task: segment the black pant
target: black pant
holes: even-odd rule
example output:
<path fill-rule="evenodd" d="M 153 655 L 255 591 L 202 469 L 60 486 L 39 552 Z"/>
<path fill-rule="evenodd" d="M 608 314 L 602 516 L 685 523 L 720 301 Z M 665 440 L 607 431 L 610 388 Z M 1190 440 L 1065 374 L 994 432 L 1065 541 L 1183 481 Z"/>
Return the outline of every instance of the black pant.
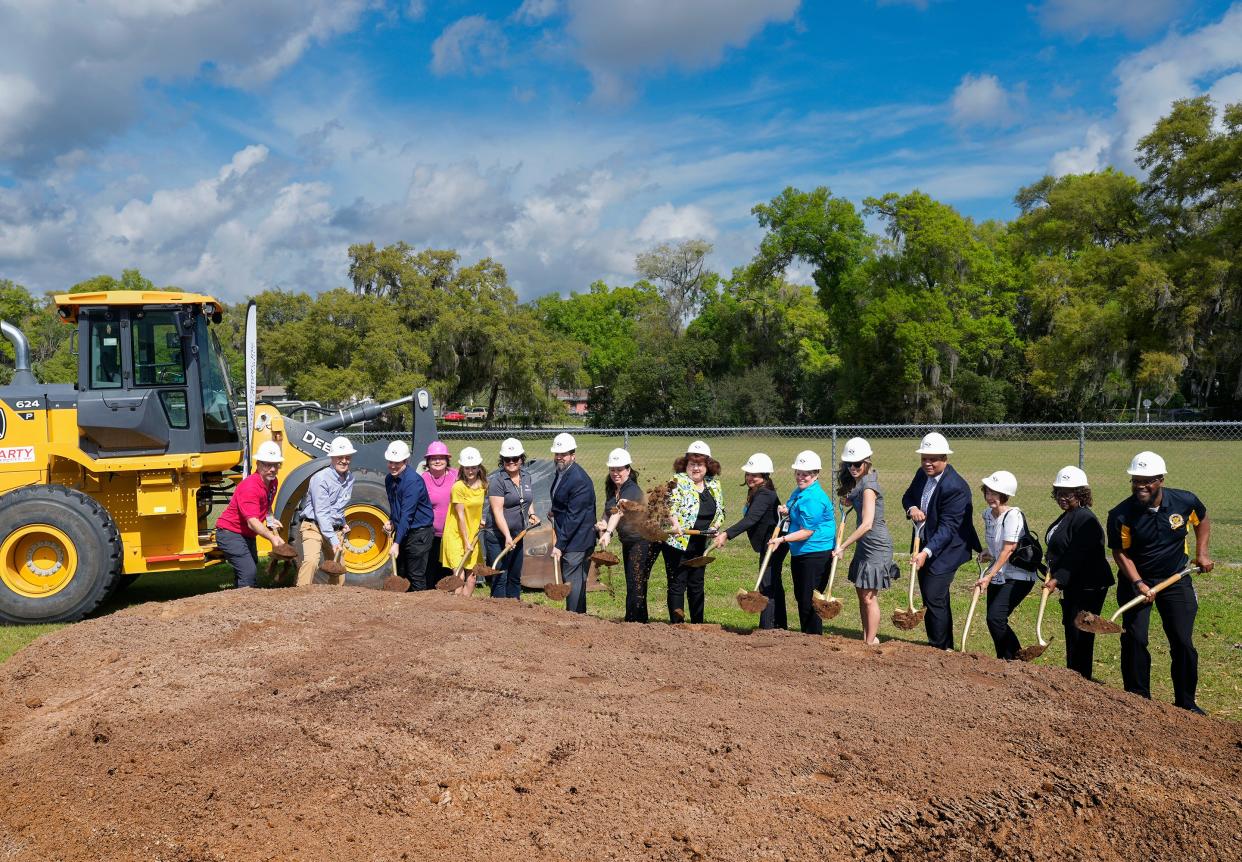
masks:
<path fill-rule="evenodd" d="M 428 556 L 426 569 L 427 573 L 426 579 L 427 589 L 434 589 L 435 585 L 441 578 L 452 574 L 452 569 L 444 567 L 440 562 L 441 556 L 442 536 L 435 536 L 434 532 Z"/>
<path fill-rule="evenodd" d="M 227 560 L 234 569 L 235 577 L 235 587 L 240 588 L 256 587 L 257 565 L 257 548 L 255 538 L 242 535 L 222 528 L 217 528 L 217 547 L 224 553 Z"/>
<path fill-rule="evenodd" d="M 918 582 L 923 605 L 926 610 L 924 621 L 929 644 L 936 648 L 950 650 L 954 649 L 954 640 L 952 614 L 949 599 L 949 589 L 956 571 L 929 573 L 926 566 L 918 571 Z"/>
<path fill-rule="evenodd" d="M 1008 619 L 1011 613 L 1033 588 L 1035 581 L 1008 580 L 1002 584 L 989 584 L 987 591 L 986 622 L 994 644 L 997 658 L 1015 661 L 1021 648 L 1020 640 L 1010 626 Z"/>
<path fill-rule="evenodd" d="M 690 623 L 704 623 L 705 591 L 705 567 L 684 567 L 682 561 L 705 555 L 707 540 L 704 536 L 690 536 L 687 549 L 682 551 L 667 544 L 661 544 L 661 550 L 668 580 L 667 601 L 670 622 L 680 622 L 684 619 L 676 613 L 683 611 L 683 597 L 688 597 Z"/>
<path fill-rule="evenodd" d="M 1192 643 L 1192 633 L 1198 605 L 1191 578 L 1187 576 L 1157 595 L 1155 601 L 1170 648 L 1174 706 L 1189 708 L 1196 706 L 1198 655 Z M 1123 631 L 1121 638 L 1121 668 L 1124 687 L 1127 692 L 1150 698 L 1150 672 L 1151 658 L 1148 649 L 1148 634 L 1152 604 L 1143 604 L 1122 615 Z M 1127 578 L 1122 578 L 1117 590 L 1118 603 L 1122 605 L 1139 594 Z M 1145 579 L 1150 588 L 1163 579 Z"/>
<path fill-rule="evenodd" d="M 648 623 L 647 589 L 650 572 L 659 552 L 659 545 L 639 539 L 631 541 L 622 541 L 622 554 L 626 584 L 625 621 Z"/>
<path fill-rule="evenodd" d="M 799 555 L 795 554 L 790 556 L 793 587 L 798 608 L 801 632 L 811 634 L 822 634 L 822 621 L 816 612 L 812 601 L 814 592 L 823 578 L 826 584 L 827 572 L 831 556 L 830 550 Z"/>
<path fill-rule="evenodd" d="M 398 557 L 398 569 L 401 577 L 408 581 L 410 585 L 407 591 L 422 591 L 435 586 L 435 582 L 428 583 L 428 558 L 435 529 L 429 525 L 424 527 L 412 528 L 407 531 L 401 542 Z"/>
<path fill-rule="evenodd" d="M 787 629 L 787 617 L 786 598 L 783 583 L 782 569 L 784 560 L 788 553 L 788 546 L 783 543 L 775 548 L 760 581 L 759 592 L 769 599 L 768 606 L 760 613 L 759 629 Z M 760 553 L 761 564 L 764 553 Z"/>
<path fill-rule="evenodd" d="M 1095 634 L 1077 629 L 1074 621 L 1080 611 L 1087 611 L 1098 616 L 1102 610 L 1108 590 L 1103 588 L 1077 590 L 1072 587 L 1062 592 L 1061 604 L 1066 654 L 1066 667 L 1078 673 L 1087 679 L 1092 679 Z"/>

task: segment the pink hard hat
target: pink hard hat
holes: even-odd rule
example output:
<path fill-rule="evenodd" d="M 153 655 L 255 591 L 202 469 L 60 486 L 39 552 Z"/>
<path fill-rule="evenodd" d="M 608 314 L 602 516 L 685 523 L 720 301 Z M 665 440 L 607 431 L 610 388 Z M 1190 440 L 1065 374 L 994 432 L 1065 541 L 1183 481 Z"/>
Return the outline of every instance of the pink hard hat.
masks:
<path fill-rule="evenodd" d="M 442 456 L 446 457 L 450 456 L 450 450 L 443 442 L 436 440 L 429 445 L 424 458 L 429 458 L 437 456 Z"/>

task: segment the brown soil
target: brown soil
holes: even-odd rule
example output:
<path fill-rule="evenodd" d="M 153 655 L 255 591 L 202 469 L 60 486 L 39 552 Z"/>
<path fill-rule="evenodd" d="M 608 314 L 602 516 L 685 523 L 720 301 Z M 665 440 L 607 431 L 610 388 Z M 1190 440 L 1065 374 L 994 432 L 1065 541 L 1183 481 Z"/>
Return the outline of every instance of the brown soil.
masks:
<path fill-rule="evenodd" d="M 731 633 L 716 626 L 624 625 L 523 604 L 426 592 L 411 595 L 314 586 L 296 590 L 243 590 L 139 607 L 58 630 L 0 666 L 0 859 L 303 860 L 516 859 L 799 860 L 842 859 L 1235 859 L 1242 812 L 1242 726 L 1192 715 L 1084 681 L 1071 672 L 890 642 L 880 647 L 784 632 Z"/>

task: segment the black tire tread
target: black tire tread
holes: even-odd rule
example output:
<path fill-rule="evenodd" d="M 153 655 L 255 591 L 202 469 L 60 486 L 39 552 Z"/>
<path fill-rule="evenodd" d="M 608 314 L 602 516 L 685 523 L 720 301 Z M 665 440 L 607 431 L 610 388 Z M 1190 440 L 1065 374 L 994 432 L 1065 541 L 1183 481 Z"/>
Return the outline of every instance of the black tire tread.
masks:
<path fill-rule="evenodd" d="M 119 531 L 109 512 L 99 503 L 88 495 L 75 489 L 59 484 L 41 484 L 24 486 L 0 496 L 0 513 L 11 507 L 30 500 L 35 501 L 60 498 L 72 507 L 79 509 L 89 520 L 101 524 L 104 530 L 109 564 L 102 584 L 97 585 L 86 601 L 67 613 L 57 614 L 41 619 L 11 618 L 0 609 L 0 622 L 24 624 L 30 623 L 75 622 L 92 612 L 114 591 L 120 577 L 123 557 L 123 546 Z"/>

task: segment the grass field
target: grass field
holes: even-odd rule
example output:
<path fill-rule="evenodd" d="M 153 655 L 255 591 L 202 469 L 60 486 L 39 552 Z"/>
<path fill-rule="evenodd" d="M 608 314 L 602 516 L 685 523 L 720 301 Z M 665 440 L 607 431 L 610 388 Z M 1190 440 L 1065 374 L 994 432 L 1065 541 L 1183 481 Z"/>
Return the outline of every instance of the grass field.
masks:
<path fill-rule="evenodd" d="M 1125 471 L 1134 453 L 1149 448 L 1161 453 L 1168 465 L 1167 485 L 1194 491 L 1207 506 L 1212 523 L 1212 558 L 1242 564 L 1242 506 L 1238 505 L 1233 479 L 1242 461 L 1242 441 L 1087 441 L 1084 467 L 1090 479 L 1095 500 L 1094 509 L 1103 523 L 1108 510 L 1130 494 L 1129 477 Z M 949 439 L 954 452 L 949 460 L 975 491 L 975 516 L 978 520 L 983 502 L 978 490 L 981 479 L 996 470 L 1006 469 L 1016 475 L 1020 489 L 1011 503 L 1026 512 L 1030 529 L 1040 535 L 1060 512 L 1050 495 L 1052 479 L 1062 466 L 1078 464 L 1078 439 L 1023 441 L 984 439 Z M 723 470 L 727 518 L 736 519 L 745 495 L 740 467 L 753 452 L 764 452 L 772 457 L 778 471 L 773 477 L 783 500 L 793 489 L 791 465 L 797 453 L 807 448 L 819 453 L 828 469 L 832 440 L 825 438 L 749 434 L 706 439 Z M 896 536 L 901 533 L 900 498 L 918 467 L 917 437 L 885 438 L 868 438 L 875 452 L 873 461 L 888 502 L 889 520 Z M 629 437 L 629 448 L 644 487 L 669 477 L 672 463 L 694 437 L 644 434 Z M 579 461 L 602 486 L 607 452 L 625 442 L 622 437 L 577 433 Z M 498 440 L 448 440 L 454 453 L 465 445 L 475 445 L 483 452 L 485 463 L 492 463 L 498 448 Z M 521 438 L 530 457 L 548 458 L 552 433 Z M 846 440 L 837 439 L 838 456 Z"/>

